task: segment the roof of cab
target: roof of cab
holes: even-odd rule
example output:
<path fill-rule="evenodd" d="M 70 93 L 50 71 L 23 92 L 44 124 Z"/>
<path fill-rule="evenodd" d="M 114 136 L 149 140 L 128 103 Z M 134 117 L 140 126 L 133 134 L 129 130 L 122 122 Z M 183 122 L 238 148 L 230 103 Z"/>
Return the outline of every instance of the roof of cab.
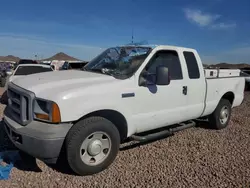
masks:
<path fill-rule="evenodd" d="M 130 47 L 130 46 L 133 47 L 131 46 L 138 47 L 148 47 L 153 49 L 157 48 L 161 49 L 168 48 L 178 50 L 180 50 L 185 51 L 183 50 L 191 51 L 195 51 L 195 49 L 191 48 L 184 47 L 180 46 L 166 45 L 160 44 L 156 44 L 140 45 L 134 45 L 131 44 L 127 45 L 122 45 L 117 47 L 127 47 L 125 46 Z"/>

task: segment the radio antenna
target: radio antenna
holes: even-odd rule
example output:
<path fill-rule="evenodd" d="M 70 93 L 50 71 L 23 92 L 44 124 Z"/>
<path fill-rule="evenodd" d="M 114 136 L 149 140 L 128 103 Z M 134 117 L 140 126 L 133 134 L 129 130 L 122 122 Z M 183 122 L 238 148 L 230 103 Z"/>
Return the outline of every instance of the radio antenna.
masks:
<path fill-rule="evenodd" d="M 132 26 L 132 45 L 134 41 L 134 28 Z"/>
<path fill-rule="evenodd" d="M 135 4 L 135 0 L 131 0 L 131 13 L 132 17 L 131 21 L 132 31 L 131 35 L 132 33 L 131 39 L 131 43 L 134 44 L 134 16 Z"/>

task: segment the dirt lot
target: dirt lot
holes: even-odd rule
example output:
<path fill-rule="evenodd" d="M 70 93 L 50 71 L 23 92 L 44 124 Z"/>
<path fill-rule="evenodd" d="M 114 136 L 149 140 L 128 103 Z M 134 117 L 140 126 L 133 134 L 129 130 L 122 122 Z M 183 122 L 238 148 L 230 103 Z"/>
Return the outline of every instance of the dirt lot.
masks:
<path fill-rule="evenodd" d="M 48 166 L 41 161 L 30 158 L 26 158 L 12 169 L 10 180 L 0 181 L 0 187 L 6 188 L 9 187 L 108 187 L 172 187 L 235 187 L 250 187 L 250 121 L 250 93 L 246 93 L 244 103 L 239 107 L 234 109 L 229 127 L 220 131 L 210 130 L 204 122 L 200 126 L 177 133 L 173 136 L 145 145 L 139 145 L 132 143 L 122 146 L 118 156 L 112 166 L 103 172 L 93 176 L 83 177 L 76 176 L 69 173 L 68 169 L 63 166 L 55 168 Z M 13 148 L 3 131 L 2 123 L 0 126 L 0 151 L 2 151 Z M 5 106 L 1 105 L 1 114 L 4 107 Z"/>

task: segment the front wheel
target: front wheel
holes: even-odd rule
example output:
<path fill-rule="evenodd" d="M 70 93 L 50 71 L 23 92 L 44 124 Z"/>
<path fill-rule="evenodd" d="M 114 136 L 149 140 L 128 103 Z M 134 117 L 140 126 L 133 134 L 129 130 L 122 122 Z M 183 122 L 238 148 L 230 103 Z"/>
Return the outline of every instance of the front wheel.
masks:
<path fill-rule="evenodd" d="M 232 106 L 229 100 L 225 99 L 221 99 L 219 103 L 214 112 L 210 115 L 208 119 L 209 119 L 209 123 L 211 126 L 212 127 L 219 130 L 227 127 L 230 120 L 231 114 L 231 110 Z"/>
<path fill-rule="evenodd" d="M 80 121 L 73 126 L 69 132 L 66 138 L 66 150 L 67 158 L 69 165 L 74 172 L 79 175 L 91 175 L 102 171 L 105 169 L 114 161 L 119 150 L 120 142 L 120 136 L 118 131 L 114 124 L 108 120 L 104 118 L 100 117 L 91 117 Z"/>

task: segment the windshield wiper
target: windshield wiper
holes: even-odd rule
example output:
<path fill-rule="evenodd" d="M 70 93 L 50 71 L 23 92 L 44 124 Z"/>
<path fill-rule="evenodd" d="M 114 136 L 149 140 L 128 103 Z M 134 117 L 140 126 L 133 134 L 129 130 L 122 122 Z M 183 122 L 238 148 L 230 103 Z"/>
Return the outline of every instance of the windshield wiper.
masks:
<path fill-rule="evenodd" d="M 93 72 L 102 73 L 102 70 L 100 69 L 94 68 L 90 68 L 86 69 L 88 68 L 84 68 L 81 70 L 86 71 Z"/>
<path fill-rule="evenodd" d="M 94 72 L 108 75 L 115 77 L 116 76 L 122 75 L 121 73 L 115 70 L 104 68 L 98 69 L 100 68 L 92 68 L 88 69 L 86 68 L 81 69 L 84 71 Z"/>
<path fill-rule="evenodd" d="M 110 71 L 109 69 L 101 68 L 102 69 L 96 68 L 91 68 L 89 69 L 83 68 L 83 71 L 86 71 L 99 73 L 108 75 L 113 76 L 113 75 Z"/>

